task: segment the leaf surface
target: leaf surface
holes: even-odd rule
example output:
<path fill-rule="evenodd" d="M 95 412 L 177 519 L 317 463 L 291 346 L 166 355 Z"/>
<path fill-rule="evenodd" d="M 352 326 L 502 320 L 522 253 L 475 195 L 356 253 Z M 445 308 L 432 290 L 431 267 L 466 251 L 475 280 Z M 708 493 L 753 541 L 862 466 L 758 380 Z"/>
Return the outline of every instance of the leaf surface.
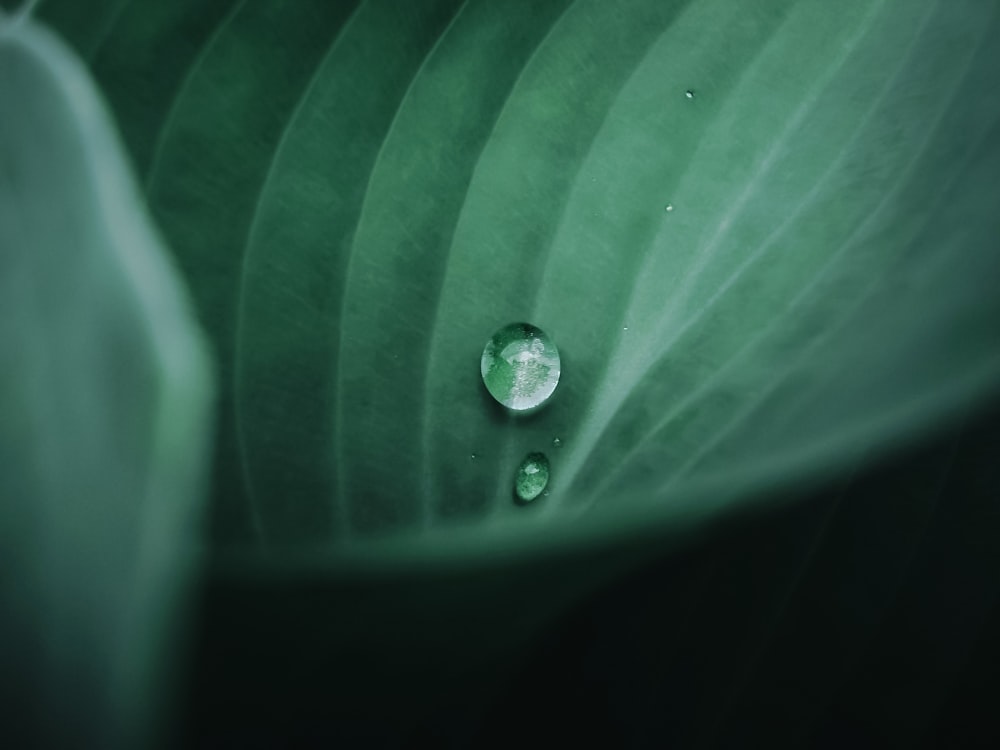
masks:
<path fill-rule="evenodd" d="M 145 179 L 150 204 L 186 274 L 220 360 L 224 395 L 215 488 L 218 540 L 356 551 L 384 560 L 405 549 L 407 560 L 608 539 L 742 507 L 769 489 L 844 470 L 860 452 L 890 450 L 996 390 L 1000 369 L 1000 317 L 997 191 L 1000 103 L 993 80 L 1000 56 L 997 2 L 889 0 L 739 4 L 721 0 L 513 3 L 443 0 L 414 3 L 228 2 L 171 5 L 170 23 L 139 28 L 145 3 L 133 0 L 122 10 L 99 11 L 102 39 L 93 61 Z M 551 406 L 523 420 L 507 416 L 491 401 L 478 376 L 479 354 L 496 328 L 524 319 L 552 335 L 563 357 L 563 378 Z M 513 474 L 525 454 L 541 449 L 551 460 L 550 495 L 529 510 L 512 503 Z M 58 26 L 68 0 L 46 0 L 40 12 Z M 128 59 L 138 41 L 164 54 L 136 56 L 133 66 L 101 62 Z M 80 49 L 95 49 L 94 32 L 80 33 Z"/>

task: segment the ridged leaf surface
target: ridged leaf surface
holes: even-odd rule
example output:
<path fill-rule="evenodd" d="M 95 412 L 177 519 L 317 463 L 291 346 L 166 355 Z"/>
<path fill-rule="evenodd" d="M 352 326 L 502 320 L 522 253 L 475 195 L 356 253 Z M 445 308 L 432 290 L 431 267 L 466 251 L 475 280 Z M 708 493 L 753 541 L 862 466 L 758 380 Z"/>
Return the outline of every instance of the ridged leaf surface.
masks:
<path fill-rule="evenodd" d="M 454 548 L 472 556 L 513 543 L 534 546 L 595 539 L 742 506 L 761 490 L 840 470 L 860 451 L 894 446 L 994 390 L 1000 375 L 1000 317 L 998 229 L 1000 5 L 978 0 L 851 0 L 837 3 L 632 0 L 341 2 L 108 0 L 81 13 L 75 0 L 44 0 L 38 11 L 86 55 L 115 110 L 150 203 L 188 280 L 218 356 L 224 394 L 215 484 L 217 537 L 223 541 L 364 550 L 371 541 L 399 534 L 412 560 Z M 551 405 L 529 418 L 513 419 L 493 404 L 478 376 L 479 354 L 495 329 L 517 320 L 533 323 L 552 335 L 562 356 L 562 380 Z M 551 458 L 550 494 L 528 509 L 512 503 L 513 474 L 525 454 L 541 449 Z"/>

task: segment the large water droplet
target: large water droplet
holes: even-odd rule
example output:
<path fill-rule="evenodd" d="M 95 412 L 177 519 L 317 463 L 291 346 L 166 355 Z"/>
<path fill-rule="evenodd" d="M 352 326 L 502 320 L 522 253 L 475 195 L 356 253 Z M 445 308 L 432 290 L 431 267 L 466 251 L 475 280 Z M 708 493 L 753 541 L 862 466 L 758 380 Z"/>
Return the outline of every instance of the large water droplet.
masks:
<path fill-rule="evenodd" d="M 544 453 L 529 453 L 520 465 L 517 471 L 514 490 L 516 498 L 523 502 L 529 502 L 535 499 L 545 491 L 549 478 L 549 462 Z"/>
<path fill-rule="evenodd" d="M 545 332 L 535 326 L 525 323 L 515 323 L 499 329 L 486 344 L 481 361 L 481 373 L 486 388 L 499 403 L 514 411 L 523 411 L 536 409 L 546 402 L 554 392 L 560 377 L 560 358 L 555 345 Z"/>

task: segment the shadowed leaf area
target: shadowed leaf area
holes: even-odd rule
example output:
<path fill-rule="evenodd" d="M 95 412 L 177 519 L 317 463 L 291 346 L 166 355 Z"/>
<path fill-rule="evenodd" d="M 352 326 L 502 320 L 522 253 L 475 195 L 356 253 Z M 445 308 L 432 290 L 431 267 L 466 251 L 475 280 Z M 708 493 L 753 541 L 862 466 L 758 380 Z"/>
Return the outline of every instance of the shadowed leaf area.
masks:
<path fill-rule="evenodd" d="M 614 549 L 509 565 L 499 572 L 451 570 L 447 575 L 385 575 L 361 582 L 349 576 L 270 575 L 262 577 L 229 570 L 207 587 L 195 675 L 190 690 L 190 736 L 217 742 L 347 741 L 389 747 L 491 748 L 572 746 L 741 748 L 746 747 L 991 747 L 1000 741 L 995 699 L 1000 692 L 1000 537 L 1000 409 L 996 407 L 877 465 L 866 465 L 814 492 L 790 494 L 788 508 L 728 521 L 668 552 L 662 542 L 638 553 Z"/>

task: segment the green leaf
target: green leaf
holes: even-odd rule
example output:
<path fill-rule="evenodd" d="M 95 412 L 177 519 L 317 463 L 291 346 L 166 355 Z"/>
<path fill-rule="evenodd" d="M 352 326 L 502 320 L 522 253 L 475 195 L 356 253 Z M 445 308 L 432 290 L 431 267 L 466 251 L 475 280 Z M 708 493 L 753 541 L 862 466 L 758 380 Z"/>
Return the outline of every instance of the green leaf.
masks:
<path fill-rule="evenodd" d="M 381 562 L 485 558 L 496 553 L 629 538 L 744 506 L 774 488 L 841 471 L 862 451 L 889 451 L 995 391 L 1000 377 L 1000 316 L 997 188 L 1000 106 L 993 81 L 1000 58 L 997 2 L 886 0 L 734 4 L 728 0 L 509 3 L 445 0 L 419 2 L 120 2 L 103 4 L 86 23 L 70 24 L 70 0 L 50 0 L 40 11 L 90 56 L 142 174 L 152 210 L 171 242 L 219 356 L 224 398 L 215 476 L 216 539 L 223 543 L 292 545 Z M 562 380 L 551 404 L 530 418 L 513 419 L 493 404 L 478 376 L 479 355 L 493 330 L 518 320 L 533 323 L 553 336 L 562 357 Z M 533 450 L 551 459 L 550 495 L 524 509 L 510 500 L 517 465 Z"/>
<path fill-rule="evenodd" d="M 201 539 L 199 534 L 210 437 L 211 376 L 206 346 L 195 324 L 181 281 L 148 217 L 111 120 L 82 62 L 53 36 L 22 16 L 0 19 L 0 251 L 0 573 L 0 679 L 5 687 L 4 738 L 16 743 L 18 729 L 58 746 L 148 746 L 158 735 L 177 662 L 172 654 L 185 619 Z"/>

